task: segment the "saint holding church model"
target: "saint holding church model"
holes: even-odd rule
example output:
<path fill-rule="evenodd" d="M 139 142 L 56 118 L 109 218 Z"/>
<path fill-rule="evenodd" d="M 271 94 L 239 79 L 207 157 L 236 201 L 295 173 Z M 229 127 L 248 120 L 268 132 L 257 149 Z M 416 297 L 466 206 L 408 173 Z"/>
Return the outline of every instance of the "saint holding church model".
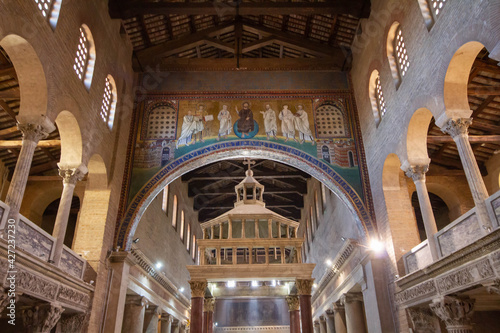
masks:
<path fill-rule="evenodd" d="M 250 106 L 248 102 L 244 102 L 242 106 L 244 106 L 242 110 L 238 111 L 237 107 L 235 107 L 236 111 L 239 116 L 237 127 L 238 132 L 240 132 L 242 136 L 242 138 L 249 137 L 250 137 L 250 131 L 251 133 L 254 129 L 254 123 L 253 114 L 249 107 Z"/>

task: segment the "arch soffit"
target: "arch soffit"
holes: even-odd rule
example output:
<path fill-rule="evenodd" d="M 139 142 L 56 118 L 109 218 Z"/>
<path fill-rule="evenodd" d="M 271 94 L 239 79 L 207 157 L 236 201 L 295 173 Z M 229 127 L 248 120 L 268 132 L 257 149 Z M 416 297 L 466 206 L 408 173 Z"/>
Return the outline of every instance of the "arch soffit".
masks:
<path fill-rule="evenodd" d="M 82 138 L 79 124 L 74 116 L 71 112 L 65 110 L 60 112 L 55 120 L 61 137 L 61 158 L 59 164 L 60 168 L 72 168 L 79 167 L 82 163 L 83 152 L 82 149 Z"/>
<path fill-rule="evenodd" d="M 407 126 L 406 145 L 406 160 L 409 165 L 428 165 L 430 161 L 427 150 L 427 137 L 429 125 L 433 117 L 432 113 L 426 108 L 418 108 L 413 114 Z"/>
<path fill-rule="evenodd" d="M 100 154 L 96 153 L 90 157 L 88 164 L 88 180 L 87 189 L 94 190 L 103 190 L 108 188 L 108 177 L 106 164 Z"/>
<path fill-rule="evenodd" d="M 310 156 L 308 160 L 300 154 L 291 154 L 288 147 L 274 144 L 274 150 L 261 146 L 256 148 L 241 142 L 244 145 L 237 147 L 226 147 L 220 150 L 214 147 L 202 148 L 198 150 L 199 154 L 195 158 L 196 152 L 191 153 L 170 163 L 149 180 L 132 200 L 126 209 L 124 216 L 119 222 L 118 231 L 115 237 L 115 246 L 126 250 L 130 248 L 132 239 L 141 218 L 148 206 L 164 187 L 179 177 L 188 172 L 213 162 L 221 160 L 240 158 L 254 158 L 274 160 L 297 168 L 311 175 L 320 181 L 340 198 L 351 212 L 356 222 L 361 241 L 376 235 L 376 227 L 372 221 L 368 210 L 359 196 L 335 171 L 319 160 Z"/>
<path fill-rule="evenodd" d="M 400 185 L 401 163 L 400 158 L 394 153 L 389 153 L 384 161 L 384 165 L 382 173 L 382 186 L 383 190 L 400 190 Z"/>

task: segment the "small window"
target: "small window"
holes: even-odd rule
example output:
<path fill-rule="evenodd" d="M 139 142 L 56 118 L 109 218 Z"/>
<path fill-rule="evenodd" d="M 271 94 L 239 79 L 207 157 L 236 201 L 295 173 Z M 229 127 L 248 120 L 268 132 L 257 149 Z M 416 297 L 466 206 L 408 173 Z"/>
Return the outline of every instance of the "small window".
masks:
<path fill-rule="evenodd" d="M 313 209 L 314 209 L 312 205 L 310 207 L 310 218 L 313 230 L 316 231 L 318 226 L 317 221 L 315 218 L 313 211 Z"/>
<path fill-rule="evenodd" d="M 184 216 L 184 210 L 181 211 L 181 216 L 180 233 L 180 238 L 183 242 L 184 240 L 184 221 L 185 223 Z"/>
<path fill-rule="evenodd" d="M 402 32 L 401 27 L 397 28 L 394 43 L 395 57 L 397 61 L 400 75 L 402 79 L 407 72 L 410 64 L 408 57 L 407 49 L 404 40 Z"/>
<path fill-rule="evenodd" d="M 49 23 L 52 29 L 54 30 L 57 24 L 61 7 L 62 0 L 34 0 L 39 10 Z"/>
<path fill-rule="evenodd" d="M 323 213 L 323 215 L 326 210 L 327 204 L 327 195 L 326 186 L 323 184 L 321 184 L 321 197 L 322 201 Z"/>
<path fill-rule="evenodd" d="M 178 196 L 174 195 L 173 202 L 172 219 L 172 226 L 175 228 L 177 228 L 177 197 Z"/>
<path fill-rule="evenodd" d="M 369 87 L 369 95 L 373 113 L 376 125 L 378 126 L 385 115 L 387 111 L 386 104 L 382 88 L 379 72 L 375 69 L 370 76 Z"/>
<path fill-rule="evenodd" d="M 100 114 L 102 119 L 107 125 L 109 129 L 112 129 L 114 120 L 116 105 L 116 88 L 114 80 L 111 75 L 108 75 L 105 80 L 104 94 L 103 97 Z"/>
<path fill-rule="evenodd" d="M 309 219 L 308 218 L 306 224 L 306 228 L 307 238 L 309 243 L 312 242 L 312 233 L 311 224 Z"/>
<path fill-rule="evenodd" d="M 318 198 L 318 192 L 319 191 L 315 190 L 314 199 L 315 203 L 316 215 L 317 220 L 319 221 L 320 217 L 320 204 Z"/>
<path fill-rule="evenodd" d="M 93 39 L 89 29 L 86 25 L 82 25 L 79 30 L 80 34 L 73 68 L 79 79 L 82 80 L 88 91 L 91 84 L 95 62 L 95 49 Z"/>
<path fill-rule="evenodd" d="M 192 259 L 196 261 L 196 237 L 194 234 L 192 237 L 192 244 L 191 249 L 192 255 Z"/>
<path fill-rule="evenodd" d="M 446 3 L 446 0 L 418 0 L 418 2 L 427 28 L 429 31 L 437 20 L 438 16 L 441 14 L 444 7 Z"/>
<path fill-rule="evenodd" d="M 191 242 L 191 228 L 189 222 L 187 225 L 186 243 L 186 249 L 189 253 Z"/>
<path fill-rule="evenodd" d="M 164 188 L 163 192 L 162 205 L 162 211 L 168 215 L 168 201 L 169 189 L 168 185 Z"/>

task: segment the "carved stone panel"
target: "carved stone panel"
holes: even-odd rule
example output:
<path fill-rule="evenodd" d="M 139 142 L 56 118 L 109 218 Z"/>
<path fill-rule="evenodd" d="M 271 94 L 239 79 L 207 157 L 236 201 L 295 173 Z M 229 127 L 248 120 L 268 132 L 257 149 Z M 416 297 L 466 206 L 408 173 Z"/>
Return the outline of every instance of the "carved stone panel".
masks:
<path fill-rule="evenodd" d="M 57 284 L 43 278 L 39 276 L 33 274 L 27 271 L 18 270 L 17 277 L 17 286 L 19 290 L 25 291 L 41 297 L 47 299 L 54 300 L 57 292 Z"/>
<path fill-rule="evenodd" d="M 396 304 L 400 305 L 401 304 L 407 303 L 418 299 L 423 298 L 429 297 L 437 294 L 437 290 L 435 284 L 433 280 L 427 281 L 407 289 L 400 292 L 395 295 Z"/>
<path fill-rule="evenodd" d="M 66 302 L 84 308 L 88 307 L 90 302 L 90 298 L 89 295 L 66 286 L 61 286 L 59 290 L 59 292 L 57 296 L 57 300 L 64 302 Z"/>
<path fill-rule="evenodd" d="M 469 265 L 459 270 L 445 275 L 436 279 L 436 281 L 439 291 L 444 294 L 456 290 L 462 289 L 462 288 L 476 283 L 483 280 L 494 276 L 493 269 L 488 259 L 483 259 L 471 265 Z"/>

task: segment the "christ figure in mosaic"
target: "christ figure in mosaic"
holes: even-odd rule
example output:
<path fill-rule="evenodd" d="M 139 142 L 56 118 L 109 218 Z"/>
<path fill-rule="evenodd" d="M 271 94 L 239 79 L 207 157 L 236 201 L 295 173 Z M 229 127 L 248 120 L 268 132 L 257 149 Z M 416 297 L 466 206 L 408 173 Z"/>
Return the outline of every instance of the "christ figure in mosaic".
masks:
<path fill-rule="evenodd" d="M 254 130 L 254 123 L 253 114 L 250 108 L 248 107 L 250 106 L 248 102 L 244 102 L 242 106 L 244 106 L 242 110 L 238 111 L 237 107 L 235 107 L 237 112 L 239 116 L 238 124 L 237 125 L 238 132 L 242 133 L 242 138 L 249 137 L 250 137 L 250 134 L 248 134 Z"/>
<path fill-rule="evenodd" d="M 263 114 L 264 119 L 265 131 L 267 135 L 267 139 L 269 140 L 271 136 L 276 140 L 277 130 L 276 114 L 274 110 L 272 110 L 270 104 L 265 104 L 266 111 L 262 111 L 259 113 Z"/>
<path fill-rule="evenodd" d="M 220 111 L 218 115 L 218 119 L 220 122 L 220 126 L 218 135 L 217 140 L 220 140 L 221 137 L 226 138 L 231 133 L 232 129 L 232 121 L 230 113 L 227 105 L 223 105 L 223 107 Z"/>
<path fill-rule="evenodd" d="M 294 114 L 288 108 L 288 104 L 284 104 L 282 110 L 279 115 L 279 119 L 281 120 L 281 128 L 282 134 L 285 138 L 285 142 L 289 141 L 288 140 L 288 139 L 292 139 L 297 142 L 297 140 L 295 137 Z"/>
<path fill-rule="evenodd" d="M 299 132 L 299 138 L 301 145 L 305 141 L 311 141 L 313 146 L 315 144 L 315 140 L 310 129 L 308 115 L 300 103 L 297 107 L 297 112 L 293 115 L 295 116 L 294 121 L 296 130 Z"/>

